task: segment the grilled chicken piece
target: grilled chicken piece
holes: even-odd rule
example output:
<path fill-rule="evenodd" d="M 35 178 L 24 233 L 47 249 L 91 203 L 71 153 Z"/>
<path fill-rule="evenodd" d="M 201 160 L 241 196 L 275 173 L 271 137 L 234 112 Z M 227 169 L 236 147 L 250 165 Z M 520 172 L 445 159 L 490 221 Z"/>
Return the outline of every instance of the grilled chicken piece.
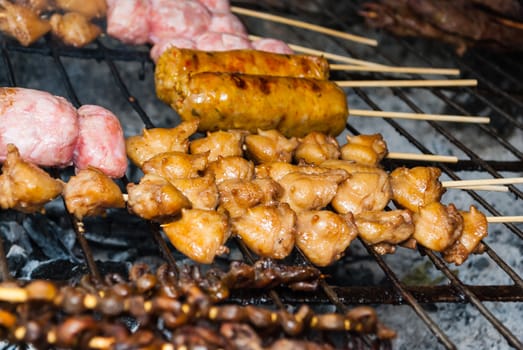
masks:
<path fill-rule="evenodd" d="M 402 167 L 394 169 L 390 174 L 390 180 L 392 188 L 393 197 L 393 201 L 399 206 L 410 210 L 416 212 L 422 207 L 434 202 L 439 202 L 445 190 L 439 180 L 441 173 L 440 168 L 430 167 L 415 167 L 410 169 Z"/>
<path fill-rule="evenodd" d="M 331 169 L 342 169 L 351 175 L 357 173 L 372 173 L 381 174 L 384 170 L 378 167 L 366 165 L 361 164 L 350 161 L 339 159 L 331 159 L 325 161 L 320 164 L 321 167 Z"/>
<path fill-rule="evenodd" d="M 331 204 L 336 211 L 343 214 L 350 212 L 354 215 L 367 211 L 379 211 L 384 209 L 389 202 L 392 196 L 392 192 L 388 175 L 385 171 L 381 170 L 373 173 L 354 173 L 347 179 L 340 184 Z"/>
<path fill-rule="evenodd" d="M 251 180 L 241 179 L 237 179 L 225 180 L 218 185 L 220 196 L 220 208 L 226 210 L 231 218 L 236 218 L 245 214 L 248 209 L 260 204 L 271 205 L 283 194 L 283 188 L 276 182 L 268 177 L 264 179 L 255 179 Z"/>
<path fill-rule="evenodd" d="M 227 249 L 224 245 L 230 235 L 230 229 L 227 216 L 223 214 L 213 211 L 197 209 L 183 209 L 181 218 L 175 221 L 162 225 L 163 230 L 176 249 L 193 260 L 200 263 L 208 264 L 212 263 L 216 255 L 220 255 L 226 253 Z"/>
<path fill-rule="evenodd" d="M 142 135 L 131 136 L 126 139 L 126 144 L 127 154 L 133 163 L 140 167 L 147 160 L 160 153 L 175 151 L 187 153 L 189 148 L 189 142 L 188 138 L 197 131 L 198 121 L 192 121 L 190 122 L 183 122 L 175 128 L 164 128 L 144 129 Z"/>
<path fill-rule="evenodd" d="M 189 178 L 196 178 L 206 168 L 208 163 L 206 154 L 199 154 L 193 155 L 177 151 L 171 151 L 157 154 L 148 160 L 144 162 L 141 168 L 145 174 L 155 174 L 163 177 L 169 181 L 174 179 Z"/>
<path fill-rule="evenodd" d="M 291 252 L 294 246 L 295 240 L 295 235 L 296 215 L 285 202 L 275 205 L 260 205 L 247 209 L 243 215 L 232 219 L 232 225 L 233 233 L 239 236 L 254 253 L 262 257 L 278 259 L 282 259 L 288 256 Z"/>
<path fill-rule="evenodd" d="M 128 199 L 128 207 L 129 211 L 145 219 L 162 222 L 170 219 L 179 214 L 182 209 L 191 207 L 191 203 L 183 194 L 183 193 L 162 177 L 155 175 L 147 174 L 140 180 L 139 184 L 130 183 L 127 185 Z"/>
<path fill-rule="evenodd" d="M 63 184 L 60 180 L 54 179 L 46 172 L 37 166 L 22 159 L 17 148 L 12 144 L 7 145 L 7 156 L 2 168 L 2 173 L 0 176 L 0 208 L 5 209 L 14 209 L 22 212 L 29 213 L 35 212 L 43 210 L 44 205 L 55 198 L 62 192 Z"/>
<path fill-rule="evenodd" d="M 358 229 L 359 236 L 366 242 L 370 244 L 386 243 L 391 244 L 397 244 L 405 241 L 413 235 L 414 231 L 414 227 L 412 213 L 408 210 L 395 210 L 391 211 L 369 211 L 363 212 L 355 216 L 355 222 Z"/>
<path fill-rule="evenodd" d="M 295 158 L 298 162 L 302 162 L 319 165 L 324 161 L 330 159 L 338 159 L 340 156 L 340 150 L 338 142 L 334 137 L 318 132 L 311 132 L 301 140 L 295 152 Z"/>
<path fill-rule="evenodd" d="M 50 19 L 50 23 L 52 28 L 52 33 L 61 40 L 64 44 L 76 47 L 83 47 L 95 40 L 100 35 L 102 31 L 100 27 L 90 22 L 86 16 L 77 12 L 69 12 L 63 15 L 57 14 L 53 14 Z"/>
<path fill-rule="evenodd" d="M 327 206 L 335 196 L 337 192 L 339 184 L 348 178 L 348 174 L 342 170 L 332 169 L 330 172 L 319 175 L 315 174 L 304 174 L 296 172 L 285 175 L 278 183 L 282 186 L 284 190 L 281 201 L 289 204 L 292 209 L 298 213 L 302 211 L 311 210 L 318 210 Z"/>
<path fill-rule="evenodd" d="M 113 208 L 125 208 L 125 201 L 123 195 L 119 187 L 112 179 L 99 170 L 94 168 L 88 168 L 79 171 L 76 175 L 71 177 L 64 187 L 63 194 L 67 210 L 79 220 L 81 220 L 85 217 L 90 216 L 105 215 L 106 209 Z"/>
<path fill-rule="evenodd" d="M 293 153 L 298 145 L 298 141 L 295 137 L 287 138 L 277 130 L 268 130 L 266 131 L 259 129 L 256 134 L 247 135 L 245 139 L 245 145 L 247 154 L 255 163 L 284 162 L 289 163 L 292 161 Z"/>
<path fill-rule="evenodd" d="M 282 162 L 274 162 L 270 163 L 266 163 L 262 164 L 256 166 L 255 171 L 257 178 L 261 178 L 270 177 L 276 181 L 280 181 L 286 175 L 294 172 L 304 174 L 317 175 L 328 174 L 332 172 L 332 168 L 313 166 L 315 165 L 296 165 L 288 163 Z"/>
<path fill-rule="evenodd" d="M 450 263 L 454 263 L 457 265 L 461 265 L 466 260 L 469 255 L 475 251 L 483 238 L 487 236 L 488 232 L 488 223 L 484 214 L 479 211 L 476 207 L 471 206 L 469 212 L 459 212 L 463 218 L 463 231 L 457 241 L 443 252 L 443 256 L 446 261 Z"/>
<path fill-rule="evenodd" d="M 339 215 L 331 211 L 323 210 L 319 211 L 304 211 L 297 214 L 296 246 L 310 259 L 312 263 L 318 266 L 327 266 L 340 259 L 349 245 L 356 237 L 358 232 L 352 214 Z"/>
<path fill-rule="evenodd" d="M 243 154 L 242 145 L 247 132 L 239 130 L 233 130 L 229 131 L 224 131 L 208 132 L 206 137 L 191 141 L 190 148 L 190 152 L 193 154 L 207 154 L 209 162 L 217 160 L 219 157 L 238 156 L 242 156 Z"/>
<path fill-rule="evenodd" d="M 16 39 L 22 46 L 29 46 L 52 29 L 48 21 L 41 19 L 35 11 L 30 8 L 21 5 L 17 5 L 5 0 L 0 0 L 0 31 Z"/>
<path fill-rule="evenodd" d="M 53 10 L 57 8 L 56 7 L 54 3 L 54 0 L 14 0 L 13 3 L 17 5 L 21 5 L 26 7 L 29 8 L 35 12 L 35 13 L 40 14 L 44 12 L 48 12 Z"/>
<path fill-rule="evenodd" d="M 107 11 L 107 7 L 106 0 L 55 0 L 56 6 L 66 12 L 77 12 L 82 14 L 88 18 L 94 18 L 92 17 L 100 18 L 105 16 Z"/>
<path fill-rule="evenodd" d="M 210 162 L 205 172 L 206 174 L 210 174 L 214 176 L 216 183 L 219 184 L 225 180 L 238 179 L 245 179 L 249 180 L 254 178 L 254 164 L 247 160 L 242 157 L 234 156 L 230 156 L 228 157 L 218 157 L 217 161 Z"/>
<path fill-rule="evenodd" d="M 349 160 L 360 164 L 372 166 L 378 166 L 381 160 L 385 157 L 388 152 L 387 146 L 381 134 L 373 134 L 371 135 L 364 135 L 352 136 L 346 135 L 347 142 L 341 149 L 341 158 L 344 160 Z"/>
<path fill-rule="evenodd" d="M 453 204 L 446 206 L 438 202 L 433 202 L 420 208 L 418 212 L 414 213 L 414 221 L 415 227 L 413 237 L 418 243 L 425 247 L 435 251 L 441 252 L 450 247 L 461 235 L 463 228 L 463 218 Z"/>
<path fill-rule="evenodd" d="M 202 209 L 213 210 L 218 206 L 219 200 L 219 193 L 213 176 L 209 174 L 201 177 L 171 179 L 170 182 L 186 196 L 192 204 L 192 208 L 197 209 Z"/>

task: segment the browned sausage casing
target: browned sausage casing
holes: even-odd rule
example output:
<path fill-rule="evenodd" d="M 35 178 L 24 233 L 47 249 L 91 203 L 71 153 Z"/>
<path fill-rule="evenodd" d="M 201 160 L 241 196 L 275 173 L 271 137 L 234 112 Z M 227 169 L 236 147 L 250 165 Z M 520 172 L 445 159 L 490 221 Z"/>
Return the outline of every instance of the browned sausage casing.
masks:
<path fill-rule="evenodd" d="M 345 94 L 336 84 L 327 80 L 319 80 L 303 78 L 251 75 L 241 74 L 219 73 L 205 72 L 192 75 L 179 91 L 176 98 L 167 100 L 185 121 L 199 119 L 199 131 L 213 131 L 221 129 L 245 129 L 255 133 L 258 129 L 277 129 L 285 135 L 301 137 L 312 131 L 316 131 L 338 136 L 343 130 L 348 116 L 348 108 Z"/>
<path fill-rule="evenodd" d="M 329 75 L 329 65 L 326 59 L 322 57 L 306 55 L 287 55 L 251 50 L 236 50 L 220 52 L 210 52 L 188 49 L 171 48 L 164 52 L 157 62 L 155 71 L 156 89 L 158 96 L 163 100 L 168 99 L 173 90 L 178 90 L 179 84 L 184 84 L 189 75 L 204 72 L 222 72 L 261 75 L 301 77 L 326 80 Z"/>

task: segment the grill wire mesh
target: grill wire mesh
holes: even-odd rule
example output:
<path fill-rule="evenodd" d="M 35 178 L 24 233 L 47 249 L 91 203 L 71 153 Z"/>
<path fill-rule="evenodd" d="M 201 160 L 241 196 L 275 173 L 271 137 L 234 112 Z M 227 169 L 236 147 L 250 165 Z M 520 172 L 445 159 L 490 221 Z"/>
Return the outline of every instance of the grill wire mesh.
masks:
<path fill-rule="evenodd" d="M 468 115 L 488 114 L 492 121 L 489 125 L 460 125 L 448 123 L 350 118 L 345 133 L 338 138 L 343 142 L 345 134 L 382 133 L 391 151 L 456 155 L 461 160 L 456 164 L 434 164 L 443 170 L 443 179 L 497 178 L 520 176 L 523 171 L 523 79 L 523 62 L 519 55 L 497 55 L 476 50 L 458 58 L 448 47 L 420 40 L 396 38 L 366 29 L 356 14 L 357 2 L 318 1 L 304 2 L 238 2 L 233 4 L 300 19 L 345 31 L 379 38 L 380 47 L 372 48 L 300 29 L 241 16 L 250 33 L 261 36 L 282 38 L 291 43 L 390 65 L 446 66 L 459 68 L 464 78 L 478 79 L 479 87 L 446 89 L 362 88 L 347 89 L 350 106 L 354 108 Z M 404 348 L 425 344 L 448 349 L 489 346 L 522 348 L 523 285 L 521 256 L 523 233 L 521 224 L 491 224 L 484 254 L 470 257 L 461 267 L 446 264 L 437 254 L 422 248 L 415 251 L 402 249 L 389 256 L 380 256 L 362 242 L 356 242 L 350 247 L 346 257 L 324 271 L 328 277 L 315 295 L 275 291 L 261 295 L 255 292 L 233 295 L 233 301 L 277 305 L 311 304 L 341 311 L 355 305 L 367 304 L 375 307 L 381 320 L 399 333 L 391 347 Z M 178 117 L 154 96 L 153 66 L 148 56 L 148 47 L 127 47 L 105 36 L 89 46 L 81 49 L 64 47 L 48 36 L 29 48 L 22 47 L 0 35 L 1 48 L 0 86 L 21 86 L 45 90 L 68 98 L 75 106 L 90 103 L 104 105 L 120 117 L 127 136 L 138 134 L 143 127 L 173 127 L 179 122 Z M 117 211 L 102 220 L 86 221 L 87 230 L 84 241 L 79 234 L 77 244 L 68 248 L 73 258 L 69 265 L 52 258 L 46 268 L 27 272 L 9 255 L 9 268 L 16 277 L 66 279 L 88 270 L 92 261 L 83 258 L 93 254 L 102 272 L 123 268 L 118 262 L 143 260 L 153 263 L 164 258 L 174 263 L 184 261 L 162 238 L 158 230 Z M 522 187 L 509 185 L 509 193 L 449 190 L 442 202 L 455 202 L 457 207 L 465 209 L 473 203 L 488 216 L 522 215 Z M 47 211 L 47 217 L 32 216 L 31 223 L 53 240 L 47 224 L 37 225 L 47 218 L 55 222 L 67 221 L 59 204 Z M 374 73 L 370 75 L 334 72 L 333 79 L 381 79 L 387 76 Z M 383 165 L 389 170 L 402 165 L 411 166 L 428 164 L 412 161 L 386 160 Z M 0 224 L 24 220 L 18 213 L 0 213 Z M 240 249 L 232 257 L 252 262 L 254 258 L 240 243 Z M 288 263 L 308 264 L 303 256 L 295 253 Z M 133 182 L 139 174 L 131 168 L 127 178 Z M 34 252 L 42 255 L 42 243 L 31 242 L 36 245 Z M 169 252 L 158 257 L 158 241 L 162 253 Z M 412 75 L 414 79 L 428 78 Z"/>

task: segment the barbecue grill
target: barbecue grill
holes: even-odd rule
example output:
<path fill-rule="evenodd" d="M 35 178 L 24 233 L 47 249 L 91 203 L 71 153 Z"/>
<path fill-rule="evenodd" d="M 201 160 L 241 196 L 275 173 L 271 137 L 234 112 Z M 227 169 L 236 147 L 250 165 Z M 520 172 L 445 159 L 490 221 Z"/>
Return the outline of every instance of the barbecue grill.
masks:
<path fill-rule="evenodd" d="M 455 155 L 460 159 L 457 164 L 435 163 L 443 172 L 443 180 L 514 177 L 523 174 L 523 57 L 519 54 L 502 55 L 474 50 L 459 58 L 448 46 L 418 39 L 397 38 L 367 29 L 357 15 L 358 3 L 317 0 L 306 6 L 297 2 L 237 2 L 233 4 L 302 20 L 349 32 L 376 37 L 380 43 L 377 49 L 301 29 L 240 16 L 251 34 L 281 38 L 291 43 L 385 64 L 460 68 L 464 78 L 478 79 L 478 88 L 435 88 L 417 89 L 395 88 L 356 88 L 347 90 L 350 107 L 423 113 L 445 113 L 465 115 L 489 114 L 492 121 L 489 125 L 476 124 L 464 125 L 426 121 L 350 118 L 345 133 L 338 139 L 345 140 L 345 134 L 381 133 L 392 151 Z M 521 224 L 490 224 L 489 236 L 484 239 L 486 253 L 471 256 L 462 266 L 447 265 L 438 254 L 421 247 L 416 250 L 400 249 L 393 255 L 381 256 L 362 242 L 354 242 L 344 258 L 332 266 L 322 270 L 326 276 L 315 293 L 295 293 L 287 290 L 253 291 L 232 294 L 232 300 L 239 303 L 265 304 L 278 307 L 308 304 L 321 309 L 343 311 L 357 305 L 369 305 L 375 307 L 381 321 L 398 332 L 398 338 L 391 343 L 362 340 L 351 344 L 355 347 L 432 348 L 523 348 L 523 288 L 521 255 L 523 232 Z M 108 37 L 103 37 L 87 47 L 79 49 L 64 46 L 47 36 L 29 48 L 0 35 L 1 55 L 0 86 L 21 86 L 45 90 L 66 97 L 76 106 L 93 103 L 107 107 L 120 117 L 127 136 L 139 134 L 143 127 L 173 127 L 180 121 L 175 112 L 158 100 L 154 94 L 153 67 L 147 48 L 126 46 Z M 154 265 L 164 261 L 181 264 L 188 262 L 166 242 L 158 229 L 121 211 L 111 211 L 104 219 L 89 219 L 84 223 L 85 233 L 75 231 L 59 200 L 50 204 L 45 215 L 25 215 L 9 212 L 0 213 L 0 231 L 7 257 L 0 256 L 0 269 L 22 280 L 42 278 L 67 282 L 89 271 L 96 279 L 108 272 L 125 272 L 129 264 L 138 261 Z M 444 203 L 454 202 L 460 209 L 475 205 L 489 216 L 521 215 L 523 193 L 521 186 L 509 185 L 509 194 L 466 190 L 448 190 L 444 197 Z M 253 263 L 255 257 L 239 242 L 233 241 L 230 258 Z M 380 79 L 384 76 L 334 72 L 334 79 Z M 383 165 L 389 170 L 399 166 L 428 165 L 417 161 L 386 160 Z M 286 264 L 309 264 L 301 254 L 295 253 Z M 136 180 L 139 172 L 130 168 L 127 178 L 130 182 Z M 217 265 L 228 262 L 218 259 Z M 416 79 L 428 78 L 411 75 Z"/>

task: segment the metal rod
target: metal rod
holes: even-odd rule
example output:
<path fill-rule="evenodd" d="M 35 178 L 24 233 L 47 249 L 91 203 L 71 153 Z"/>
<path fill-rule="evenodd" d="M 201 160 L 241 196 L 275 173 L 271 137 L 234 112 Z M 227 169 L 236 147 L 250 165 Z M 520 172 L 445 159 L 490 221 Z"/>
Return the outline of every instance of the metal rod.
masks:
<path fill-rule="evenodd" d="M 76 237 L 80 245 L 92 280 L 95 285 L 99 286 L 103 285 L 103 281 L 102 276 L 97 266 L 91 249 L 84 235 L 85 234 L 83 223 L 77 220 L 70 215 L 72 221 L 72 225 L 74 230 L 76 234 Z"/>
<path fill-rule="evenodd" d="M 9 270 L 7 258 L 5 253 L 4 242 L 3 238 L 0 235 L 0 281 L 12 281 L 13 279 L 12 275 L 11 275 Z"/>
<path fill-rule="evenodd" d="M 141 106 L 138 100 L 133 96 L 131 94 L 129 90 L 125 84 L 117 68 L 112 59 L 108 57 L 106 48 L 101 42 L 97 40 L 97 44 L 100 49 L 104 54 L 105 61 L 109 67 L 113 77 L 117 85 L 120 89 L 127 102 L 129 103 L 138 114 L 142 120 L 146 128 L 153 128 L 154 124 L 146 113 Z"/>
<path fill-rule="evenodd" d="M 176 260 L 173 255 L 167 244 L 161 234 L 159 225 L 155 223 L 150 221 L 149 224 L 151 233 L 154 239 L 159 247 L 160 252 L 162 256 L 167 262 L 169 266 L 172 270 L 176 277 L 179 275 L 179 270 L 177 265 Z"/>
<path fill-rule="evenodd" d="M 440 342 L 448 349 L 457 349 L 456 345 L 454 344 L 437 324 L 428 314 L 410 292 L 405 287 L 392 270 L 385 262 L 381 256 L 375 252 L 373 248 L 360 239 L 361 242 L 365 247 L 369 254 L 374 257 L 374 258 L 394 287 L 396 292 L 399 293 L 400 300 L 404 301 L 410 305 L 414 311 L 427 326 Z"/>
<path fill-rule="evenodd" d="M 330 286 L 343 304 L 361 304 L 374 305 L 378 304 L 401 305 L 405 304 L 405 300 L 398 297 L 398 293 L 394 285 L 384 284 L 385 285 L 343 286 Z M 457 293 L 455 288 L 450 285 L 403 285 L 404 289 L 413 296 L 416 301 L 421 304 L 454 303 L 463 304 L 463 297 Z M 523 302 L 523 296 L 522 289 L 516 285 L 466 285 L 477 297 L 481 302 Z M 320 294 L 300 293 L 293 291 L 281 291 L 280 295 L 284 303 L 301 303 L 322 305 L 330 302 L 330 298 Z M 260 297 L 260 291 L 242 291 L 240 295 L 232 294 L 232 300 L 236 302 L 241 303 Z"/>
<path fill-rule="evenodd" d="M 47 41 L 51 50 L 51 55 L 59 71 L 67 93 L 72 104 L 77 108 L 81 106 L 81 103 L 77 95 L 64 65 L 62 62 L 60 57 L 56 50 L 55 43 L 46 37 L 46 41 Z"/>
<path fill-rule="evenodd" d="M 426 254 L 438 269 L 442 271 L 455 287 L 461 291 L 466 297 L 495 328 L 499 332 L 503 335 L 509 344 L 515 348 L 519 349 L 523 349 L 523 345 L 513 332 L 512 332 L 484 306 L 476 295 L 462 282 L 455 275 L 440 258 L 434 252 L 422 248 Z"/>
<path fill-rule="evenodd" d="M 7 73 L 8 82 L 9 86 L 13 87 L 17 85 L 15 76 L 13 68 L 6 45 L 5 41 L 2 38 L 2 43 L 1 47 L 2 53 L 2 57 L 6 67 L 8 68 L 8 75 Z"/>

